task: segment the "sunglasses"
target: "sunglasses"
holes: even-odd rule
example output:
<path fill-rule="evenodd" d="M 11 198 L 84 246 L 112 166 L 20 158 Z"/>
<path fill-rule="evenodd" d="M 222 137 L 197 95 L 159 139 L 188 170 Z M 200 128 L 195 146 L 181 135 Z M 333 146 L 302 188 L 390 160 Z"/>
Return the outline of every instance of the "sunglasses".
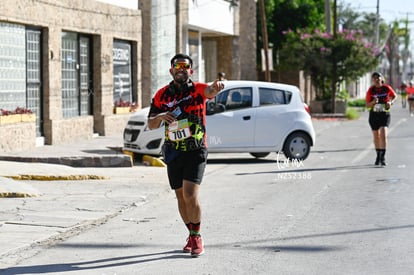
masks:
<path fill-rule="evenodd" d="M 190 69 L 191 67 L 191 65 L 185 62 L 177 62 L 175 63 L 174 63 L 172 67 L 175 69 L 182 69 L 182 68 L 186 69 Z"/>

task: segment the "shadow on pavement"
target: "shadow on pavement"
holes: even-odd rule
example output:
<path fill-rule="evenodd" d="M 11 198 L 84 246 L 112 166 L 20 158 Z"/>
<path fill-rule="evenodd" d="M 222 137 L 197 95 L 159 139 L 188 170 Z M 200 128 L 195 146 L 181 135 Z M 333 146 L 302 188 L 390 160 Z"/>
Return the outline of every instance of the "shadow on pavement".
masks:
<path fill-rule="evenodd" d="M 264 171 L 247 173 L 237 173 L 234 175 L 241 176 L 249 175 L 264 174 L 279 174 L 283 173 L 302 172 L 306 172 L 325 171 L 329 171 L 350 170 L 360 169 L 375 168 L 381 168 L 381 166 L 377 166 L 368 164 L 364 165 L 346 166 L 329 167 L 313 168 L 304 169 L 292 169 Z M 277 169 L 276 166 L 275 169 Z"/>
<path fill-rule="evenodd" d="M 224 248 L 241 249 L 258 250 L 268 249 L 277 252 L 327 252 L 337 250 L 342 250 L 346 248 L 339 246 L 305 245 L 259 245 L 267 243 L 296 240 L 309 239 L 322 238 L 327 237 L 348 235 L 357 234 L 365 234 L 379 232 L 383 231 L 413 229 L 414 228 L 414 224 L 408 224 L 406 225 L 392 226 L 361 229 L 346 231 L 331 232 L 303 235 L 292 236 L 276 238 L 262 239 L 257 239 L 250 241 L 239 242 L 231 243 L 222 243 L 215 245 L 209 245 L 209 247 Z"/>
<path fill-rule="evenodd" d="M 351 148 L 349 149 L 342 149 L 326 150 L 312 150 L 310 154 L 319 153 L 331 153 L 346 152 L 350 152 L 355 151 L 360 152 L 365 150 L 365 148 Z"/>
<path fill-rule="evenodd" d="M 18 266 L 0 270 L 0 273 L 6 275 L 29 274 L 43 274 L 55 272 L 67 272 L 99 269 L 131 265 L 165 260 L 190 258 L 189 254 L 185 254 L 180 250 L 174 250 L 162 252 L 138 255 L 134 255 L 101 259 L 88 261 L 64 263 L 60 264 L 48 264 L 38 265 Z M 382 231 L 399 230 L 410 229 L 414 228 L 413 224 L 404 225 L 383 227 L 370 228 L 346 231 L 330 232 L 323 233 L 276 238 L 254 240 L 241 242 L 228 243 L 212 244 L 208 246 L 220 249 L 228 249 L 237 250 L 241 249 L 256 250 L 268 250 L 272 252 L 282 252 L 317 253 L 334 251 L 347 249 L 346 247 L 338 246 L 314 245 L 259 245 L 262 244 L 293 240 L 310 239 L 337 236 L 356 234 L 364 234 Z M 74 244 L 72 246 L 84 246 L 85 248 L 96 247 L 101 248 L 109 245 L 94 245 Z M 59 245 L 63 247 L 68 245 Z"/>
<path fill-rule="evenodd" d="M 70 272 L 86 270 L 91 270 L 103 268 L 107 268 L 130 265 L 139 264 L 149 262 L 183 258 L 190 258 L 189 254 L 185 254 L 180 250 L 176 250 L 172 251 L 168 251 L 164 252 L 147 254 L 126 256 L 109 258 L 87 261 L 56 264 L 33 265 L 12 267 L 6 269 L 0 270 L 0 274 L 8 275 L 27 274 L 44 274 L 56 272 Z M 152 258 L 146 258 L 148 257 L 154 257 Z"/>
<path fill-rule="evenodd" d="M 246 157 L 248 158 L 217 158 L 209 159 L 207 160 L 207 164 L 248 164 L 265 163 L 269 163 L 276 162 L 276 160 L 274 159 L 266 159 L 250 158 Z"/>

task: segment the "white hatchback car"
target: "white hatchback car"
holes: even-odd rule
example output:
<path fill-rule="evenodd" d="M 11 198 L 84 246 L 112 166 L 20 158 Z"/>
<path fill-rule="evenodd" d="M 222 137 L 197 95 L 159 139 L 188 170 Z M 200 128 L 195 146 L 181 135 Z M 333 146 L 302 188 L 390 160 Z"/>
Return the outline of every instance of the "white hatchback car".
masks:
<path fill-rule="evenodd" d="M 315 133 L 309 111 L 301 96 L 299 89 L 295 86 L 276 83 L 253 81 L 225 81 L 225 88 L 214 99 L 207 101 L 207 140 L 209 152 L 231 153 L 242 153 L 246 152 L 256 157 L 265 157 L 271 152 L 283 152 L 287 158 L 302 160 L 307 158 L 315 141 Z M 142 154 L 159 155 L 164 139 L 164 127 L 152 130 L 147 128 L 147 119 L 149 108 L 144 108 L 131 117 L 124 131 L 124 150 Z"/>

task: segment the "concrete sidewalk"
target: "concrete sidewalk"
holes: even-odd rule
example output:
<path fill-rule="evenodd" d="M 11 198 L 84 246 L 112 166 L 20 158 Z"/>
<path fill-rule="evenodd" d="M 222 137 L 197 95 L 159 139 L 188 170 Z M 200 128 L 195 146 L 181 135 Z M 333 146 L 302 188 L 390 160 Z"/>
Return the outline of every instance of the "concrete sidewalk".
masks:
<path fill-rule="evenodd" d="M 131 156 L 122 153 L 123 140 L 121 135 L 106 137 L 98 137 L 88 140 L 61 145 L 47 145 L 34 148 L 33 150 L 14 153 L 4 153 L 0 154 L 0 197 L 29 197 L 37 193 L 27 187 L 22 183 L 18 184 L 5 177 L 11 177 L 15 179 L 19 176 L 29 178 L 35 176 L 37 180 L 52 180 L 58 177 L 65 177 L 78 175 L 79 171 L 74 171 L 73 167 L 133 167 L 133 160 Z M 58 165 L 49 165 L 51 164 L 60 164 Z"/>
<path fill-rule="evenodd" d="M 35 254 L 46 247 L 99 225 L 123 213 L 171 192 L 167 180 L 165 168 L 138 164 L 131 167 L 111 167 L 83 168 L 45 163 L 35 163 L 0 161 L 0 215 L 0 269 L 13 266 L 21 259 Z M 12 178 L 19 175 L 32 175 L 43 176 L 47 179 L 54 178 L 58 180 L 41 180 L 41 176 L 33 180 L 16 180 Z M 59 176 L 71 180 L 59 180 Z"/>
<path fill-rule="evenodd" d="M 99 136 L 89 140 L 85 140 L 62 145 L 46 145 L 34 148 L 33 150 L 14 153 L 0 153 L 0 161 L 12 161 L 38 163 L 60 164 L 75 167 L 130 167 L 133 165 L 133 161 L 130 156 L 122 153 L 123 143 L 122 135 L 115 136 Z"/>
<path fill-rule="evenodd" d="M 152 198 L 170 192 L 166 177 L 166 172 L 164 168 L 134 164 L 131 156 L 122 153 L 122 135 L 112 137 L 97 137 L 93 139 L 69 144 L 37 147 L 30 151 L 0 155 L 0 269 L 7 266 L 12 266 L 22 255 L 26 256 L 45 246 L 80 233 L 84 230 L 98 225 L 123 212 L 147 202 Z"/>
<path fill-rule="evenodd" d="M 172 194 L 168 184 L 166 169 L 158 166 L 147 166 L 140 163 L 133 164 L 130 156 L 122 153 L 122 136 L 117 137 L 98 137 L 91 140 L 56 146 L 43 146 L 30 151 L 12 154 L 1 154 L 0 159 L 0 215 L 0 269 L 14 266 L 21 258 L 28 257 L 37 253 L 42 249 L 101 224 L 114 217 L 166 194 Z M 27 180 L 16 180 L 16 176 L 35 176 Z M 124 163 L 128 165 L 119 165 Z"/>

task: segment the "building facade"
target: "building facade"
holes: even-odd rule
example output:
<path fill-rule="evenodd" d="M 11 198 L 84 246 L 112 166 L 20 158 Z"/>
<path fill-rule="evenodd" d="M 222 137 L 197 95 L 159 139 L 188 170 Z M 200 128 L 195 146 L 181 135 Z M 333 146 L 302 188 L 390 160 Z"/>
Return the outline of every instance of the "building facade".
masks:
<path fill-rule="evenodd" d="M 155 91 L 170 81 L 169 60 L 177 52 L 187 53 L 194 59 L 195 73 L 193 79 L 197 81 L 213 81 L 219 71 L 225 71 L 227 79 L 255 79 L 256 45 L 256 2 L 249 0 L 103 0 L 2 0 L 0 12 L 0 109 L 12 111 L 18 108 L 33 111 L 37 121 L 3 125 L 0 118 L 0 152 L 12 152 L 26 150 L 35 146 L 61 144 L 92 138 L 96 135 L 121 135 L 131 113 L 119 114 L 116 107 L 133 105 L 139 108 L 148 106 Z"/>
<path fill-rule="evenodd" d="M 67 0 L 29 0 L 4 0 L 1 5 L 0 14 L 0 107 L 4 110 L 13 110 L 17 107 L 30 109 L 36 114 L 35 131 L 35 141 L 31 140 L 33 136 L 26 133 L 28 140 L 13 146 L 12 140 L 17 138 L 11 125 L 0 126 L 2 137 L 3 141 L 0 150 L 4 152 L 22 150 L 33 144 L 59 144 L 92 138 L 94 134 L 107 135 L 121 132 L 129 116 L 114 114 L 114 106 L 120 103 L 125 104 L 136 102 L 140 104 L 141 97 L 139 93 L 140 75 L 138 68 L 141 56 L 141 11 L 137 8 L 125 8 L 97 1 Z"/>
<path fill-rule="evenodd" d="M 143 96 L 142 100 L 144 106 L 149 105 L 151 97 L 156 90 L 172 80 L 168 70 L 169 62 L 172 56 L 179 52 L 188 54 L 193 58 L 195 72 L 192 79 L 196 81 L 209 82 L 216 79 L 218 72 L 225 72 L 227 79 L 256 80 L 256 25 L 256 2 L 249 0 L 218 0 L 214 1 L 206 0 L 154 0 L 141 2 L 143 33 L 143 48 L 142 59 L 148 70 L 143 70 Z"/>

